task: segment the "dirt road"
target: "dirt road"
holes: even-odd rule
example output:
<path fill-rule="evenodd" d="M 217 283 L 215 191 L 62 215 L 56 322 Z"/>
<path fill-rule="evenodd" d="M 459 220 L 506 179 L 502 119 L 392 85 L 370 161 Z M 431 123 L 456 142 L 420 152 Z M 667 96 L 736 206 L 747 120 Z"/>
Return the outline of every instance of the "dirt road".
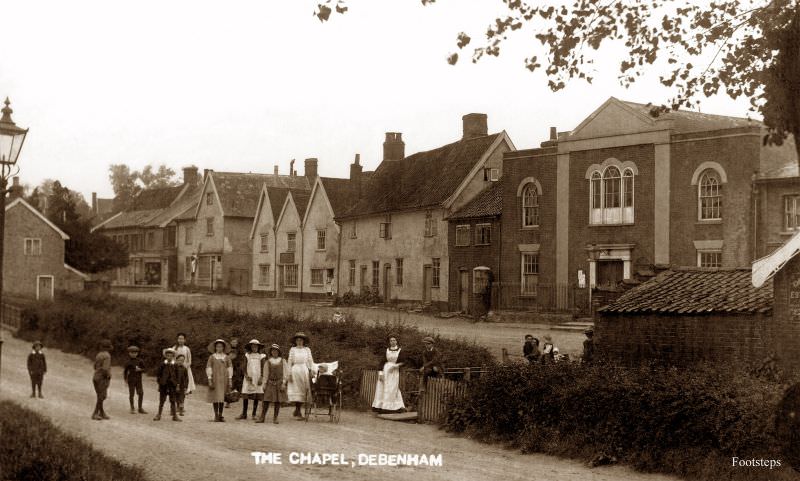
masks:
<path fill-rule="evenodd" d="M 365 322 L 390 323 L 398 322 L 416 326 L 423 330 L 438 334 L 454 339 L 462 339 L 484 345 L 499 359 L 503 348 L 513 355 L 520 355 L 525 334 L 531 333 L 541 339 L 546 334 L 550 334 L 559 350 L 575 358 L 581 355 L 584 336 L 579 332 L 569 332 L 552 330 L 548 324 L 526 323 L 497 323 L 475 322 L 462 318 L 439 318 L 430 315 L 374 308 L 358 307 L 344 307 L 339 310 L 349 318 Z M 118 294 L 137 299 L 152 299 L 174 304 L 183 304 L 202 308 L 222 306 L 252 312 L 292 313 L 304 317 L 329 319 L 334 312 L 334 308 L 296 300 L 260 298 L 226 295 L 191 294 L 168 292 L 122 292 Z"/>
<path fill-rule="evenodd" d="M 0 378 L 0 398 L 13 400 L 48 417 L 65 431 L 82 436 L 103 452 L 127 463 L 142 466 L 153 480 L 255 479 L 254 476 L 268 476 L 283 480 L 368 480 L 377 479 L 406 481 L 411 477 L 421 480 L 568 480 L 595 481 L 673 480 L 669 477 L 642 474 L 620 467 L 590 469 L 577 462 L 540 455 L 527 455 L 449 435 L 432 426 L 399 423 L 381 420 L 360 412 L 344 412 L 340 424 L 336 425 L 323 421 L 298 422 L 291 419 L 289 408 L 282 411 L 279 425 L 234 420 L 240 405 L 226 411 L 227 423 L 210 423 L 212 410 L 204 401 L 204 388 L 188 397 L 186 415 L 182 424 L 168 420 L 152 421 L 157 395 L 153 378 L 145 381 L 145 408 L 150 415 L 128 414 L 127 388 L 123 386 L 120 368 L 114 368 L 106 410 L 112 419 L 108 421 L 92 421 L 90 417 L 94 403 L 94 394 L 91 384 L 92 363 L 84 357 L 46 349 L 49 371 L 44 380 L 44 399 L 29 399 L 30 386 L 24 360 L 30 351 L 30 345 L 5 331 Z M 342 453 L 351 460 L 357 460 L 358 454 L 403 453 L 442 454 L 443 467 L 395 467 L 291 465 L 288 461 L 291 452 Z M 255 464 L 251 451 L 282 452 L 284 465 Z"/>

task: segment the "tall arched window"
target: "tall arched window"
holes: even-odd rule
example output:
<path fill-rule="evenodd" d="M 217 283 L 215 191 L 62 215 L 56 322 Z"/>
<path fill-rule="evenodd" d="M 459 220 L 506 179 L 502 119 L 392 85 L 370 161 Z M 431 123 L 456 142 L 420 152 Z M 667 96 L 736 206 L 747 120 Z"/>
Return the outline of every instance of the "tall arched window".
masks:
<path fill-rule="evenodd" d="M 698 183 L 698 198 L 699 220 L 719 220 L 723 217 L 721 216 L 722 202 L 722 183 L 718 172 L 713 169 L 706 169 L 702 174 Z"/>
<path fill-rule="evenodd" d="M 616 159 L 608 159 L 601 165 L 593 164 L 587 171 L 586 177 L 590 182 L 590 224 L 625 224 L 634 222 L 634 177 L 637 173 L 636 166 L 631 162 L 621 162 Z"/>
<path fill-rule="evenodd" d="M 528 183 L 524 188 L 522 195 L 522 211 L 523 227 L 539 226 L 539 193 L 537 187 L 534 183 Z"/>

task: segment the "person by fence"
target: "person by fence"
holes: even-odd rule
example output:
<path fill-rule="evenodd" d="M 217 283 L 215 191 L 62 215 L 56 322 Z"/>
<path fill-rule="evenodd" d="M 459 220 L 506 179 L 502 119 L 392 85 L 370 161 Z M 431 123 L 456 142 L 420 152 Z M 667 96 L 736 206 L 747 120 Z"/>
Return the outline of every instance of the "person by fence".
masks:
<path fill-rule="evenodd" d="M 428 378 L 440 376 L 443 369 L 441 352 L 434 347 L 434 339 L 428 336 L 423 339 L 423 343 L 425 347 L 423 352 L 422 359 L 423 364 L 420 370 L 423 376 L 421 391 L 425 391 Z"/>
<path fill-rule="evenodd" d="M 372 404 L 373 410 L 380 411 L 399 411 L 405 409 L 405 406 L 400 389 L 400 369 L 408 360 L 398 343 L 397 335 L 391 334 L 388 337 L 388 346 L 379 363 L 379 377 L 376 384 L 374 400 Z"/>

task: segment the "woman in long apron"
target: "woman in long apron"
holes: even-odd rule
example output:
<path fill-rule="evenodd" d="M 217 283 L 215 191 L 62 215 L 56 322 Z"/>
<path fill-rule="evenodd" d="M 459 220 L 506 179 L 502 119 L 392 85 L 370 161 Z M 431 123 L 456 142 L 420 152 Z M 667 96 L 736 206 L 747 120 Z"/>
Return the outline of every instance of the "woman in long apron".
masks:
<path fill-rule="evenodd" d="M 244 375 L 241 393 L 242 395 L 243 407 L 242 414 L 236 419 L 247 420 L 248 402 L 251 399 L 253 403 L 252 412 L 252 419 L 255 420 L 258 408 L 259 400 L 262 398 L 264 390 L 262 375 L 262 359 L 267 356 L 259 352 L 260 348 L 264 346 L 256 339 L 252 339 L 246 346 L 247 353 L 245 354 L 243 359 Z"/>
<path fill-rule="evenodd" d="M 224 422 L 223 411 L 224 407 L 225 395 L 231 388 L 233 371 L 231 362 L 227 354 L 229 347 L 228 342 L 222 339 L 217 339 L 208 345 L 208 351 L 212 353 L 209 357 L 206 368 L 206 374 L 208 377 L 208 393 L 207 401 L 213 405 L 214 413 L 216 422 Z"/>
<path fill-rule="evenodd" d="M 290 371 L 288 382 L 287 391 L 288 401 L 295 404 L 295 409 L 293 415 L 294 418 L 300 420 L 304 419 L 301 413 L 301 405 L 309 401 L 310 391 L 310 373 L 313 368 L 313 359 L 311 351 L 307 346 L 308 342 L 308 337 L 302 332 L 297 332 L 292 339 L 293 346 L 289 352 L 288 363 Z"/>
<path fill-rule="evenodd" d="M 388 340 L 389 346 L 382 357 L 379 367 L 379 378 L 376 384 L 376 389 L 373 404 L 372 403 L 373 410 L 380 411 L 399 411 L 405 409 L 405 407 L 399 386 L 400 380 L 400 368 L 407 360 L 399 345 L 398 340 L 396 335 L 389 335 Z"/>
<path fill-rule="evenodd" d="M 184 365 L 186 367 L 188 374 L 188 386 L 185 394 L 191 394 L 196 388 L 191 367 L 192 359 L 191 350 L 186 344 L 186 333 L 178 333 L 177 338 L 177 343 L 173 348 L 176 352 L 176 358 L 180 355 L 185 356 Z"/>

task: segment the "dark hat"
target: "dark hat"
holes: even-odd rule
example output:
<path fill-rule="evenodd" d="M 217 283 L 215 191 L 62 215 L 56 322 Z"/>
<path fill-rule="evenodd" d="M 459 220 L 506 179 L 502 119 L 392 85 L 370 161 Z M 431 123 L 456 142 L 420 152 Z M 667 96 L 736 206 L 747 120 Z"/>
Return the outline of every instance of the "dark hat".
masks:
<path fill-rule="evenodd" d="M 272 350 L 276 350 L 279 352 L 279 356 L 283 355 L 282 354 L 282 350 L 278 344 L 272 344 L 269 349 L 270 349 L 270 355 Z"/>
<path fill-rule="evenodd" d="M 207 346 L 208 351 L 212 354 L 216 352 L 215 348 L 215 344 L 222 343 L 224 347 L 222 351 L 226 354 L 230 352 L 230 346 L 228 342 L 223 339 L 220 338 L 213 341 Z"/>
<path fill-rule="evenodd" d="M 35 349 L 37 345 L 41 348 L 43 345 L 41 341 L 37 340 L 33 342 L 32 347 L 33 348 Z"/>
<path fill-rule="evenodd" d="M 100 341 L 99 346 L 100 350 L 109 350 L 113 349 L 113 345 L 109 339 L 104 339 Z"/>
<path fill-rule="evenodd" d="M 425 343 L 434 344 L 435 342 L 433 338 L 429 336 L 427 336 L 423 338 L 422 342 Z"/>
<path fill-rule="evenodd" d="M 530 334 L 526 334 L 528 335 L 525 335 L 525 339 L 534 339 L 534 336 Z"/>
<path fill-rule="evenodd" d="M 132 345 L 127 348 L 128 353 L 129 352 L 139 352 L 140 350 L 140 348 L 138 346 Z"/>
<path fill-rule="evenodd" d="M 592 327 L 590 327 L 584 330 L 584 334 L 593 334 L 594 331 Z"/>
<path fill-rule="evenodd" d="M 291 343 L 294 345 L 296 342 L 296 338 L 300 338 L 304 339 L 304 343 L 308 345 L 308 336 L 303 332 L 302 331 L 295 333 L 295 334 L 291 339 Z"/>

